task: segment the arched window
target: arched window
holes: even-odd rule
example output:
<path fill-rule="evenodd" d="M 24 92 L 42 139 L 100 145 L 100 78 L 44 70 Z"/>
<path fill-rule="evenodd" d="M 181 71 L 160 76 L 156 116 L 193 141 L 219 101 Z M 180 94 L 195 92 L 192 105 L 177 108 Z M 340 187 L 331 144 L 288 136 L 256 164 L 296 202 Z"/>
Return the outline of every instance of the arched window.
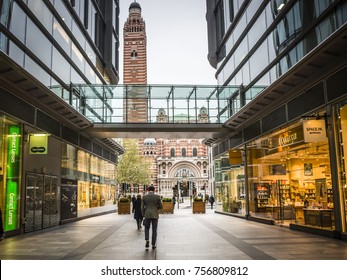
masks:
<path fill-rule="evenodd" d="M 184 148 L 182 148 L 182 157 L 186 157 L 186 149 Z"/>
<path fill-rule="evenodd" d="M 170 155 L 171 157 L 175 157 L 175 150 L 176 149 L 172 148 L 170 150 Z"/>
<path fill-rule="evenodd" d="M 197 148 L 193 148 L 193 157 L 197 157 Z"/>
<path fill-rule="evenodd" d="M 131 59 L 136 59 L 137 57 L 138 56 L 136 51 L 134 49 L 131 53 Z"/>

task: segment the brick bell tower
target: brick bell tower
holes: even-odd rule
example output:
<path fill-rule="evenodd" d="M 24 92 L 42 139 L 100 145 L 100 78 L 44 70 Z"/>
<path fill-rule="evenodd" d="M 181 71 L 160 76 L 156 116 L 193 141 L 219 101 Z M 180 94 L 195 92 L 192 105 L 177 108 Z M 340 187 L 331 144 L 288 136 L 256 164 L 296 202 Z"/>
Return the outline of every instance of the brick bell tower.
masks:
<path fill-rule="evenodd" d="M 142 17 L 140 4 L 135 1 L 129 5 L 129 15 L 124 25 L 123 36 L 124 43 L 123 52 L 123 83 L 126 85 L 147 85 L 147 43 L 145 23 Z M 124 102 L 126 101 L 124 113 L 124 122 L 142 122 L 146 123 L 148 114 L 147 93 L 146 87 L 136 86 L 127 86 L 125 92 L 128 98 Z"/>

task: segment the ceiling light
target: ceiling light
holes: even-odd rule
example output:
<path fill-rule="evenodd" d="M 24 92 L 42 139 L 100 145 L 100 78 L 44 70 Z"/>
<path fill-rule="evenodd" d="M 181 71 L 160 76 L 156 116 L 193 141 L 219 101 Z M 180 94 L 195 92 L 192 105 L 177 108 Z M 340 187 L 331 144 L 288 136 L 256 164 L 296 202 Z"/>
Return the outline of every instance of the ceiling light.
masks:
<path fill-rule="evenodd" d="M 279 11 L 286 5 L 282 3 L 278 6 L 277 10 Z"/>

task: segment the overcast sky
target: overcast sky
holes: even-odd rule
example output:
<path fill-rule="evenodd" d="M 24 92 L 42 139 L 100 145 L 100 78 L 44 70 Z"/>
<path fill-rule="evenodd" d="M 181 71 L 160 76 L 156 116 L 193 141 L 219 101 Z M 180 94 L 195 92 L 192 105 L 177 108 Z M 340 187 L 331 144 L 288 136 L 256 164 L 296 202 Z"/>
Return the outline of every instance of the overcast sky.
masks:
<path fill-rule="evenodd" d="M 147 84 L 182 84 L 205 85 L 216 85 L 215 73 L 215 69 L 211 67 L 207 59 L 208 48 L 207 43 L 207 25 L 205 17 L 206 9 L 206 0 L 137 0 L 142 9 L 142 16 L 146 24 L 147 46 Z M 129 14 L 129 6 L 135 0 L 120 0 L 120 37 L 121 41 L 120 50 L 120 84 L 123 84 L 123 31 L 124 23 Z"/>

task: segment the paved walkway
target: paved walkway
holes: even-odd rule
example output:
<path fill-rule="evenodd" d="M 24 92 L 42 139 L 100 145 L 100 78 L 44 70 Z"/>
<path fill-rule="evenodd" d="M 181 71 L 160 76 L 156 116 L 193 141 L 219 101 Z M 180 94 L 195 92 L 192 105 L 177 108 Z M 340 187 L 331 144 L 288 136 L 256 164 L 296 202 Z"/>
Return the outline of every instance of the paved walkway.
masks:
<path fill-rule="evenodd" d="M 45 230 L 8 238 L 0 242 L 0 260 L 19 260 L 271 260 L 275 259 L 284 260 L 347 260 L 347 242 L 291 230 L 283 227 L 267 225 L 242 219 L 214 213 L 214 210 L 208 209 L 206 214 L 192 214 L 190 208 L 181 205 L 180 210 L 176 208 L 174 214 L 164 214 L 160 216 L 159 223 L 157 249 L 145 250 L 144 229 L 138 230 L 133 215 L 119 215 L 115 213 L 86 219 Z"/>

